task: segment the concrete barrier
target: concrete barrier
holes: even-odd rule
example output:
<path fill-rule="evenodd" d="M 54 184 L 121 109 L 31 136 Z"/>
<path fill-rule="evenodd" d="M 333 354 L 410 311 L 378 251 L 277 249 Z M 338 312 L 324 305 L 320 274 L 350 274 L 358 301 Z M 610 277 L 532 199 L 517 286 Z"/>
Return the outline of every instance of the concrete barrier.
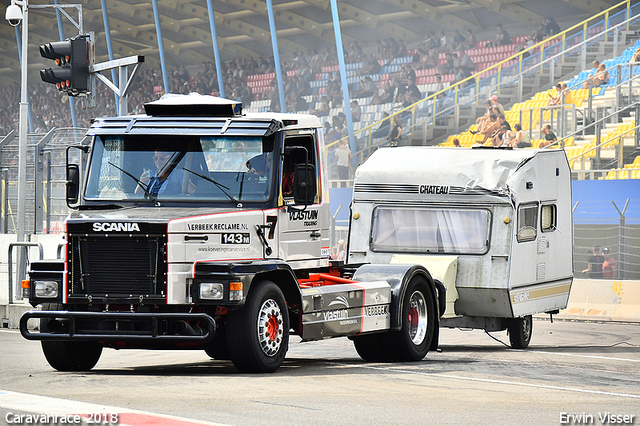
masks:
<path fill-rule="evenodd" d="M 572 286 L 567 308 L 561 311 L 555 318 L 564 319 L 589 320 L 623 322 L 640 322 L 640 281 L 622 281 L 587 279 L 575 279 Z"/>

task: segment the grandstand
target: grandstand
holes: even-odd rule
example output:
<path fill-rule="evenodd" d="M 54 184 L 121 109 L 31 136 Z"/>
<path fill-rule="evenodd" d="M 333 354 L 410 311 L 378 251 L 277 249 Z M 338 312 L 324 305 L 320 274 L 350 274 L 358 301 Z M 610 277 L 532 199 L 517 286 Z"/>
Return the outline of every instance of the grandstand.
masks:
<path fill-rule="evenodd" d="M 372 0 L 366 4 L 381 17 L 379 33 L 356 16 L 363 1 L 345 1 L 348 16 L 341 21 L 347 46 L 345 72 L 351 95 L 359 93 L 364 77 L 369 77 L 379 90 L 384 83 L 406 85 L 413 76 L 422 98 L 410 103 L 397 100 L 378 102 L 372 95 L 352 97 L 360 106 L 360 119 L 354 122 L 355 140 L 353 166 L 357 166 L 375 149 L 389 144 L 389 122 L 397 115 L 403 127 L 401 145 L 430 145 L 451 146 L 455 136 L 465 148 L 477 143 L 475 120 L 484 113 L 484 102 L 494 94 L 503 103 L 509 124 L 521 123 L 532 139 L 532 148 L 540 147 L 542 126 L 550 124 L 559 141 L 548 149 L 565 149 L 576 181 L 606 185 L 640 180 L 640 156 L 637 117 L 640 112 L 640 65 L 628 65 L 639 44 L 640 4 L 599 1 L 582 9 L 569 1 L 553 2 L 554 14 L 564 30 L 532 43 L 528 39 L 543 17 L 531 11 L 549 9 L 549 1 L 506 2 L 498 13 L 482 8 L 480 3 L 470 1 L 459 14 L 447 12 L 454 25 L 405 10 L 404 2 Z M 69 211 L 63 201 L 64 177 L 62 154 L 65 145 L 82 143 L 82 129 L 94 115 L 115 115 L 115 97 L 100 85 L 97 110 L 78 111 L 78 128 L 60 130 L 71 126 L 68 98 L 60 97 L 52 87 L 40 83 L 36 74 L 30 76 L 33 127 L 30 135 L 29 198 L 34 200 L 34 212 L 28 213 L 29 232 L 50 232 Z M 339 181 L 333 167 L 333 150 L 347 132 L 339 123 L 344 110 L 335 50 L 327 40 L 331 28 L 325 7 L 321 32 L 312 33 L 307 24 L 277 30 L 284 40 L 282 57 L 289 110 L 305 113 L 323 108 L 323 99 L 331 99 L 328 110 L 321 116 L 327 127 L 325 142 L 330 169 L 329 178 L 333 188 L 349 190 L 352 181 Z M 255 30 L 266 13 L 244 10 L 240 0 L 217 5 L 226 20 L 219 36 L 223 43 L 225 89 L 228 97 L 242 100 L 246 111 L 278 110 L 276 75 L 268 47 L 268 32 L 253 40 L 245 31 L 242 36 L 231 31 L 247 19 Z M 219 93 L 211 50 L 202 37 L 208 26 L 206 9 L 191 2 L 159 1 L 165 25 L 174 26 L 165 34 L 175 42 L 166 58 L 172 65 L 168 82 L 172 92 Z M 156 99 L 163 94 L 163 77 L 153 35 L 149 2 L 113 2 L 107 2 L 116 25 L 118 55 L 147 54 L 149 60 L 136 80 L 129 101 L 131 113 L 137 113 L 145 101 Z M 4 233 L 14 232 L 14 212 L 17 139 L 18 62 L 9 58 L 8 52 L 15 48 L 15 34 L 0 30 L 0 76 L 0 148 L 0 163 L 8 189 L 2 201 L 9 211 L 0 225 Z M 479 41 L 462 49 L 475 64 L 470 76 L 446 70 L 447 50 L 421 48 L 426 39 L 425 21 L 433 31 L 471 28 Z M 44 66 L 33 47 L 57 39 L 53 14 L 48 19 L 40 20 L 32 41 L 30 72 Z M 320 2 L 281 2 L 277 5 L 279 24 L 291 17 L 313 16 Z M 597 87 L 582 87 L 595 71 L 590 66 L 593 60 L 603 61 L 610 75 L 606 83 Z M 391 55 L 372 41 L 389 39 L 400 27 L 408 29 L 407 37 L 396 37 L 406 45 Z M 104 37 L 99 2 L 91 0 L 84 5 L 99 40 Z M 565 82 L 572 101 L 548 106 L 549 92 L 558 82 Z M 504 22 L 512 37 L 509 43 L 489 47 L 497 22 Z M 97 47 L 98 60 L 107 60 L 104 44 Z M 34 159 L 48 157 L 45 168 L 36 168 Z M 594 243 L 587 234 L 578 251 Z M 366 72 L 373 56 L 375 72 Z M 186 28 L 192 28 L 195 36 L 188 40 Z M 186 5 L 193 5 L 194 12 L 183 10 Z M 121 11 L 126 7 L 132 11 L 129 17 Z M 297 93 L 303 93 L 300 102 L 294 102 Z M 363 51 L 358 55 L 355 43 L 359 43 Z M 130 26 L 141 28 L 134 35 Z M 471 12 L 475 19 L 464 19 Z"/>

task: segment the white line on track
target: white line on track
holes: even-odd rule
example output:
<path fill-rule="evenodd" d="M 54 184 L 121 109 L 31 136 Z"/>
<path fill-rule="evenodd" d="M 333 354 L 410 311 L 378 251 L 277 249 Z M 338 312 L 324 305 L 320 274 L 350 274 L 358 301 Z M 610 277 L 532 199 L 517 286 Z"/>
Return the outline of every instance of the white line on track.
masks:
<path fill-rule="evenodd" d="M 422 372 L 403 369 L 399 369 L 384 367 L 379 367 L 364 365 L 349 364 L 335 363 L 342 366 L 375 370 L 406 374 L 419 375 L 459 380 L 499 384 L 555 390 L 583 393 L 627 398 L 640 399 L 640 394 L 634 394 L 611 392 L 602 391 L 587 389 L 576 388 L 539 384 L 523 382 L 467 377 L 448 374 Z"/>
<path fill-rule="evenodd" d="M 572 353 L 553 352 L 533 350 L 532 349 L 531 353 L 536 353 L 556 355 L 586 358 L 599 359 L 617 361 L 629 362 L 636 363 L 640 363 L 640 359 L 631 359 L 612 357 L 603 356 L 587 355 L 583 355 Z"/>

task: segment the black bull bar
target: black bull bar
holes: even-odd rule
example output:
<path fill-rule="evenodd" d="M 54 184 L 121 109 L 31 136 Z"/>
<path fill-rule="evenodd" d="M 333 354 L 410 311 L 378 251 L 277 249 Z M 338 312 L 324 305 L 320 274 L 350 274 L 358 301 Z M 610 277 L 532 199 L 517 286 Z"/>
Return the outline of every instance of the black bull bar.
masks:
<path fill-rule="evenodd" d="M 44 311 L 31 310 L 22 315 L 20 322 L 20 331 L 23 337 L 29 340 L 68 340 L 145 342 L 158 341 L 171 341 L 185 343 L 205 343 L 213 338 L 216 330 L 216 322 L 210 315 L 203 313 L 159 313 L 113 312 Z M 39 319 L 51 318 L 48 328 L 53 327 L 50 331 L 30 332 L 27 327 L 28 319 Z M 96 324 L 102 325 L 102 328 L 95 327 Z"/>

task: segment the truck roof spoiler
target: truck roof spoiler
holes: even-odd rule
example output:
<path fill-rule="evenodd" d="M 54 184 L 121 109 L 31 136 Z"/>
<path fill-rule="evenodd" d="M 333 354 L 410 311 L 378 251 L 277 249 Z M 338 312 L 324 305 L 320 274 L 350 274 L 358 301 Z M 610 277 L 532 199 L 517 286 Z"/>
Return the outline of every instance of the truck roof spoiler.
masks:
<path fill-rule="evenodd" d="M 174 94 L 166 94 L 160 100 L 145 103 L 144 106 L 146 114 L 152 116 L 169 116 L 230 117 L 240 116 L 242 112 L 242 103 L 235 101 L 213 96 L 192 93 L 188 95 Z"/>

